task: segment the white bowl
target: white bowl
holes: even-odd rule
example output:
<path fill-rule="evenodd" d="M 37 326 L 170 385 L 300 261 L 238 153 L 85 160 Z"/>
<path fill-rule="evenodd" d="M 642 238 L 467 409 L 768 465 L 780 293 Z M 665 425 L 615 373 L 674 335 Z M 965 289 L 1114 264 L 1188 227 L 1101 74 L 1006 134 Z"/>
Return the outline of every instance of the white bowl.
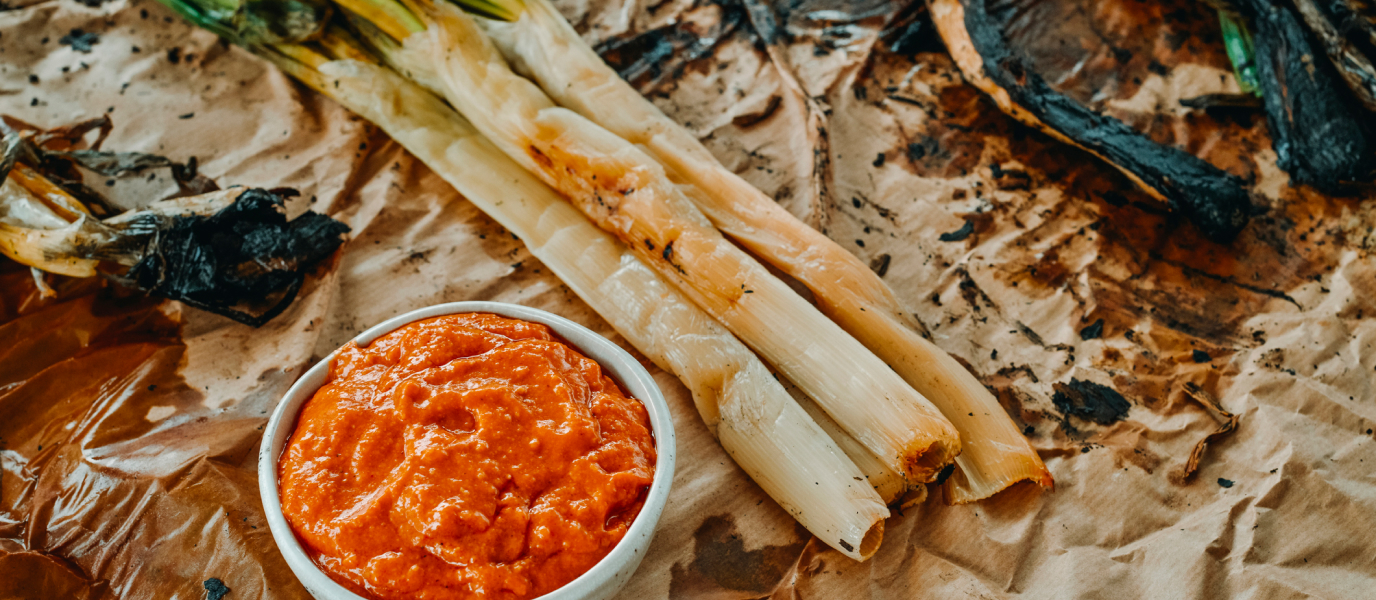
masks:
<path fill-rule="evenodd" d="M 506 303 L 474 301 L 436 305 L 397 316 L 367 330 L 352 340 L 359 345 L 364 345 L 409 323 L 437 316 L 468 312 L 489 313 L 544 324 L 575 348 L 598 363 L 631 396 L 641 401 L 647 410 L 656 444 L 657 460 L 654 478 L 643 508 L 617 546 L 595 566 L 568 584 L 539 598 L 543 600 L 602 600 L 611 597 L 623 588 L 644 557 L 666 502 L 673 475 L 675 458 L 675 438 L 667 403 L 650 374 L 628 353 L 602 336 L 569 320 L 541 310 Z M 289 437 L 295 428 L 297 416 L 302 406 L 324 383 L 337 350 L 308 370 L 288 391 L 267 424 L 259 457 L 259 489 L 270 530 L 288 565 L 308 591 L 318 600 L 364 600 L 327 576 L 310 560 L 286 521 L 281 509 L 277 474 L 278 460 Z"/>

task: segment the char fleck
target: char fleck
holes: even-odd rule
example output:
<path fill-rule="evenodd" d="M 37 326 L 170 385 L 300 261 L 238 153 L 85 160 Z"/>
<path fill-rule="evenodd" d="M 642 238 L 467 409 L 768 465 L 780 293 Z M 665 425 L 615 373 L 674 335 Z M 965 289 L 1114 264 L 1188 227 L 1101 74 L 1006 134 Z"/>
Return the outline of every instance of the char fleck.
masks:
<path fill-rule="evenodd" d="M 1104 319 L 1098 319 L 1092 324 L 1081 329 L 1079 333 L 1082 340 L 1086 341 L 1100 338 L 1103 332 L 1104 324 Z"/>
<path fill-rule="evenodd" d="M 99 42 L 99 35 L 93 32 L 86 32 L 81 29 L 72 29 L 70 32 L 59 39 L 59 44 L 64 45 L 71 46 L 73 50 L 84 53 L 90 53 L 93 46 Z"/>
<path fill-rule="evenodd" d="M 870 268 L 881 278 L 885 276 L 889 268 L 891 261 L 891 255 L 886 253 L 878 256 L 870 262 Z"/>
<path fill-rule="evenodd" d="M 231 590 L 223 581 L 218 578 L 211 578 L 204 581 L 203 585 L 207 593 L 206 600 L 222 600 Z"/>
<path fill-rule="evenodd" d="M 1120 393 L 1110 387 L 1089 381 L 1073 378 L 1069 384 L 1058 383 L 1054 384 L 1053 404 L 1067 417 L 1073 416 L 1102 425 L 1109 425 L 1124 419 L 1132 406 Z"/>
<path fill-rule="evenodd" d="M 974 226 L 973 221 L 967 219 L 961 227 L 953 231 L 940 234 L 939 240 L 945 242 L 953 242 L 966 240 L 974 230 Z"/>

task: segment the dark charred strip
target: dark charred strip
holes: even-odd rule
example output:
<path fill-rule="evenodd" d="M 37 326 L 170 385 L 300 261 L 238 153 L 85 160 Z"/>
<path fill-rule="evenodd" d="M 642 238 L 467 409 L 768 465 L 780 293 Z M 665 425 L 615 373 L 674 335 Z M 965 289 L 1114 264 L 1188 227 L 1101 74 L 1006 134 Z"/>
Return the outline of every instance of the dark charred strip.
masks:
<path fill-rule="evenodd" d="M 896 94 L 889 94 L 887 97 L 892 100 L 903 103 L 919 107 L 925 110 L 929 110 L 929 107 L 918 100 L 906 97 Z"/>
<path fill-rule="evenodd" d="M 1000 369 L 997 373 L 998 376 L 1005 377 L 1010 379 L 1014 378 L 1019 374 L 1027 376 L 1033 384 L 1041 382 L 1033 370 L 1027 365 L 1018 365 L 1014 364 Z"/>
<path fill-rule="evenodd" d="M 1188 108 L 1205 110 L 1216 109 L 1262 109 L 1262 101 L 1253 94 L 1245 93 L 1239 94 L 1219 93 L 1217 94 L 1208 94 L 1180 100 L 1180 104 Z"/>
<path fill-rule="evenodd" d="M 1372 44 L 1376 45 L 1376 3 L 1369 0 L 1336 0 L 1328 3 L 1327 7 L 1338 21 L 1343 31 L 1350 31 L 1354 35 L 1365 34 Z"/>
<path fill-rule="evenodd" d="M 721 18 L 712 21 L 704 30 L 701 25 L 702 21 L 694 19 L 680 19 L 669 25 L 629 36 L 609 39 L 594 49 L 624 79 L 643 92 L 657 87 L 660 83 L 677 80 L 690 64 L 713 55 L 717 47 L 731 39 L 747 21 L 745 9 L 739 2 L 721 2 Z"/>
<path fill-rule="evenodd" d="M 943 233 L 939 235 L 939 240 L 943 242 L 964 241 L 974 230 L 974 225 L 973 221 L 967 219 L 960 228 L 952 231 Z"/>
<path fill-rule="evenodd" d="M 870 268 L 881 278 L 885 276 L 890 266 L 892 258 L 890 254 L 884 253 L 874 258 L 870 263 Z"/>
<path fill-rule="evenodd" d="M 309 211 L 289 222 L 285 214 L 285 198 L 298 194 L 294 189 L 249 189 L 235 195 L 233 202 L 213 214 L 171 215 L 153 210 L 137 211 L 118 223 L 83 218 L 80 231 L 67 239 L 72 257 L 102 261 L 103 276 L 153 295 L 175 300 L 258 327 L 286 309 L 303 285 L 307 273 L 339 248 L 350 227 L 329 217 Z M 110 202 L 80 183 L 83 170 L 116 179 L 156 168 L 169 168 L 180 189 L 173 197 L 181 197 L 217 189 L 216 183 L 199 174 L 194 156 L 184 165 L 156 155 L 128 152 L 105 152 L 97 149 L 112 126 L 107 118 L 42 132 L 6 116 L 0 120 L 0 182 L 18 161 L 40 172 L 44 178 L 68 190 L 96 214 L 109 211 Z M 100 128 L 100 137 L 90 149 L 71 149 L 87 132 Z"/>
<path fill-rule="evenodd" d="M 1105 321 L 1101 318 L 1096 320 L 1094 323 L 1081 329 L 1079 333 L 1082 340 L 1087 341 L 1097 339 L 1102 336 Z"/>
<path fill-rule="evenodd" d="M 1132 176 L 1152 195 L 1167 201 L 1212 241 L 1228 243 L 1245 227 L 1252 205 L 1243 180 L 1177 148 L 1158 145 L 1119 120 L 1098 113 L 1058 92 L 1030 67 L 1030 62 L 1010 46 L 1000 27 L 1001 20 L 987 10 L 985 0 L 964 0 L 964 23 L 938 25 L 949 47 L 954 47 L 952 35 L 966 35 L 983 61 L 983 73 L 966 73 L 967 77 L 984 77 L 1006 92 L 1014 104 L 1028 114 L 1015 116 L 1026 121 L 1029 115 L 1039 128 L 1048 129 L 1091 152 Z M 963 32 L 948 31 L 951 26 L 963 26 Z"/>
<path fill-rule="evenodd" d="M 1365 114 L 1348 95 L 1332 64 L 1320 58 L 1325 54 L 1305 28 L 1299 15 L 1290 6 L 1268 0 L 1239 0 L 1236 4 L 1252 22 L 1256 70 L 1262 88 L 1268 123 L 1280 167 L 1290 173 L 1293 180 L 1331 193 L 1341 191 L 1344 183 L 1368 181 L 1376 174 L 1376 142 L 1371 133 L 1371 115 Z"/>
<path fill-rule="evenodd" d="M 326 216 L 310 211 L 288 222 L 284 208 L 284 195 L 295 195 L 295 191 L 251 189 L 242 193 L 234 203 L 213 215 L 176 217 L 158 223 L 139 261 L 119 280 L 153 295 L 169 298 L 258 327 L 284 311 L 302 286 L 308 270 L 339 248 L 349 227 Z"/>
<path fill-rule="evenodd" d="M 753 113 L 738 115 L 732 121 L 735 126 L 745 129 L 752 127 L 764 121 L 774 114 L 781 105 L 782 101 L 782 97 L 778 95 L 774 95 L 770 99 L 765 108 L 761 111 Z"/>
<path fill-rule="evenodd" d="M 900 55 L 913 56 L 925 52 L 940 52 L 944 51 L 930 19 L 927 7 L 923 2 L 914 2 L 894 17 L 894 21 L 881 33 L 881 39 L 888 47 L 890 51 Z"/>
<path fill-rule="evenodd" d="M 674 258 L 674 252 L 673 248 L 674 242 L 670 241 L 665 246 L 661 254 L 663 260 L 671 266 L 681 274 L 686 275 L 686 272 L 682 265 L 676 262 Z"/>
<path fill-rule="evenodd" d="M 1053 403 L 1067 418 L 1072 416 L 1103 425 L 1110 425 L 1125 418 L 1132 405 L 1118 392 L 1110 387 L 1089 381 L 1077 379 L 1072 379 L 1069 384 L 1059 383 L 1053 384 Z"/>
<path fill-rule="evenodd" d="M 1294 5 L 1310 30 L 1314 34 L 1340 76 L 1367 111 L 1376 111 L 1376 68 L 1371 57 L 1376 57 L 1376 36 L 1358 27 L 1350 10 L 1341 2 L 1323 2 L 1316 0 L 1294 0 Z"/>

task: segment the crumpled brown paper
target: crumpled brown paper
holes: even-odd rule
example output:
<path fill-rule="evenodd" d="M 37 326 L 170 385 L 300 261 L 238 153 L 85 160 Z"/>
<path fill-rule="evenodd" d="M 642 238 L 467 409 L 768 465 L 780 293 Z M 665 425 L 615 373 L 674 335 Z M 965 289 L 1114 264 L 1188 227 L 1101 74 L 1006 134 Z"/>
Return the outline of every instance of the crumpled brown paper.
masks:
<path fill-rule="evenodd" d="M 964 598 L 1366 597 L 1376 586 L 1376 388 L 1376 272 L 1373 204 L 1287 187 L 1258 113 L 1208 114 L 1179 108 L 1179 98 L 1235 90 L 1208 10 L 1187 2 L 1016 3 L 1031 30 L 1094 33 L 1066 55 L 1047 53 L 1036 63 L 1077 97 L 1251 180 L 1261 213 L 1232 247 L 1210 245 L 1104 164 L 1015 124 L 961 79 L 915 3 L 828 0 L 654 3 L 569 0 L 560 8 L 645 94 L 700 136 L 723 162 L 873 265 L 926 324 L 935 339 L 993 388 L 1057 477 L 1054 492 L 1018 486 L 986 502 L 947 508 L 936 496 L 890 521 L 881 551 L 858 564 L 815 542 L 733 465 L 698 420 L 687 394 L 670 375 L 654 372 L 673 408 L 680 455 L 672 496 L 653 546 L 622 598 Z M 274 548 L 257 496 L 254 457 L 266 415 L 302 369 L 373 323 L 431 303 L 490 298 L 544 308 L 620 340 L 512 237 L 375 130 L 249 55 L 181 22 L 150 0 L 118 0 L 93 7 L 68 0 L 23 1 L 0 13 L 0 104 L 5 112 L 46 127 L 110 113 L 117 127 L 105 147 L 196 158 L 219 183 L 299 187 L 305 205 L 346 221 L 355 233 L 333 268 L 313 278 L 290 311 L 258 331 L 172 303 L 153 303 L 92 282 L 64 282 L 58 301 L 39 300 L 26 270 L 0 265 L 0 598 L 203 598 L 207 579 L 222 579 L 231 599 L 307 597 Z M 1105 426 L 1061 413 L 1053 386 L 1075 380 L 1108 385 L 1132 403 L 1125 420 Z M 1219 423 L 1184 389 L 1194 382 L 1241 419 L 1237 431 L 1209 446 L 1193 479 L 1181 474 L 1191 449 Z M 76 29 L 100 36 L 87 54 L 61 41 Z"/>

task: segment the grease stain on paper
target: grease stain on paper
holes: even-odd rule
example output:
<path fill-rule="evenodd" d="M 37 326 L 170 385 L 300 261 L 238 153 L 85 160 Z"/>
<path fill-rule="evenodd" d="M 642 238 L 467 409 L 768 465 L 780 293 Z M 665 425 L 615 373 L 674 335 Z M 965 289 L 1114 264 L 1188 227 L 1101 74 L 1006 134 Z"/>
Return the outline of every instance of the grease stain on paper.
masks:
<path fill-rule="evenodd" d="M 769 595 L 793 567 L 811 534 L 795 523 L 795 542 L 781 545 L 766 545 L 756 549 L 748 549 L 732 515 L 724 514 L 706 518 L 694 532 L 693 560 L 686 566 L 680 563 L 673 566 L 671 576 L 670 597 L 681 597 L 692 592 L 723 588 L 758 595 Z"/>

